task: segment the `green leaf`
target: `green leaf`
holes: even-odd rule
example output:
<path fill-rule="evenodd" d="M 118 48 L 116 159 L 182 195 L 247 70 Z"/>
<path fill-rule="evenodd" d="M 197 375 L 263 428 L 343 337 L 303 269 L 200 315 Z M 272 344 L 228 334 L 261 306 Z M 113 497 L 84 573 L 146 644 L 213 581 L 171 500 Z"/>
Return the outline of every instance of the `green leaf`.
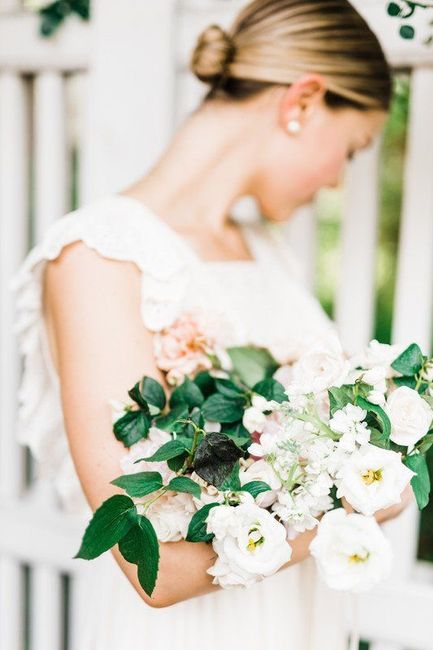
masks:
<path fill-rule="evenodd" d="M 407 40 L 409 40 L 413 39 L 415 35 L 415 31 L 414 27 L 408 24 L 401 26 L 399 32 L 401 37 Z"/>
<path fill-rule="evenodd" d="M 171 480 L 168 485 L 169 489 L 178 492 L 186 493 L 190 493 L 198 499 L 200 499 L 201 493 L 201 489 L 199 485 L 194 481 L 190 478 L 185 476 L 180 476 L 172 479 Z"/>
<path fill-rule="evenodd" d="M 429 449 L 433 446 L 433 432 L 430 432 L 425 436 L 417 443 L 416 447 L 419 451 L 422 454 L 426 454 Z"/>
<path fill-rule="evenodd" d="M 122 495 L 114 495 L 102 503 L 102 504 L 94 513 L 85 531 L 79 551 L 74 557 L 90 560 L 96 558 L 119 542 L 119 541 L 131 528 L 135 524 L 137 517 L 137 511 L 134 503 L 129 497 Z"/>
<path fill-rule="evenodd" d="M 140 383 L 139 387 L 141 395 L 147 403 L 151 404 L 157 407 L 161 410 L 165 409 L 166 401 L 166 396 L 163 388 L 161 384 L 157 381 L 151 377 L 144 376 Z"/>
<path fill-rule="evenodd" d="M 381 431 L 374 427 L 370 427 L 371 434 L 370 439 L 370 443 L 376 446 L 380 447 L 384 449 L 390 449 L 391 447 L 389 436 L 386 435 Z"/>
<path fill-rule="evenodd" d="M 202 410 L 204 417 L 208 420 L 223 423 L 231 423 L 242 419 L 245 405 L 245 399 L 242 397 L 234 399 L 230 399 L 220 394 L 215 394 L 207 398 L 203 405 Z"/>
<path fill-rule="evenodd" d="M 180 420 L 188 418 L 189 413 L 188 408 L 185 404 L 180 404 L 174 408 L 168 413 L 155 419 L 155 425 L 160 429 L 171 432 L 176 425 Z"/>
<path fill-rule="evenodd" d="M 260 481 L 251 481 L 241 487 L 242 491 L 246 491 L 250 493 L 254 498 L 261 493 L 267 491 L 271 490 L 271 488 L 266 482 Z"/>
<path fill-rule="evenodd" d="M 197 448 L 194 459 L 194 469 L 199 476 L 209 483 L 218 488 L 231 473 L 236 462 L 239 458 L 243 456 L 243 452 L 228 436 L 221 432 L 207 433 Z"/>
<path fill-rule="evenodd" d="M 215 384 L 215 380 L 213 376 L 207 371 L 202 371 L 194 378 L 194 382 L 200 389 L 202 393 L 205 398 L 214 393 L 216 389 Z"/>
<path fill-rule="evenodd" d="M 239 462 L 237 461 L 234 466 L 232 471 L 226 479 L 222 483 L 219 489 L 223 491 L 224 490 L 238 491 L 241 490 L 241 486 L 239 474 L 240 468 Z"/>
<path fill-rule="evenodd" d="M 413 343 L 406 348 L 393 362 L 390 366 L 395 370 L 405 376 L 413 376 L 419 372 L 424 362 L 424 358 L 421 350 L 417 344 Z"/>
<path fill-rule="evenodd" d="M 242 422 L 238 422 L 234 424 L 231 423 L 222 425 L 222 432 L 224 433 L 232 439 L 238 447 L 240 447 L 245 450 L 251 445 L 252 441 L 252 437 L 251 435 L 244 426 Z"/>
<path fill-rule="evenodd" d="M 204 400 L 204 397 L 199 387 L 192 381 L 186 377 L 182 384 L 174 390 L 170 398 L 170 407 L 174 408 L 178 406 L 185 405 L 190 409 L 201 406 Z"/>
<path fill-rule="evenodd" d="M 155 586 L 158 572 L 159 560 L 159 546 L 157 537 L 154 529 L 150 521 L 143 515 L 138 515 L 136 524 L 130 530 L 119 542 L 119 550 L 124 558 L 129 562 L 137 565 L 138 568 L 137 573 L 140 584 L 146 593 L 151 596 Z"/>
<path fill-rule="evenodd" d="M 170 469 L 175 472 L 176 472 L 180 471 L 184 464 L 187 457 L 188 457 L 189 454 L 186 450 L 183 454 L 167 460 L 167 464 Z"/>
<path fill-rule="evenodd" d="M 269 401 L 273 400 L 279 403 L 282 403 L 288 401 L 288 397 L 283 386 L 276 380 L 272 378 L 268 378 L 263 380 L 259 382 L 253 387 L 253 391 L 258 394 L 264 397 Z"/>
<path fill-rule="evenodd" d="M 141 472 L 127 475 L 123 475 L 111 481 L 111 484 L 115 485 L 125 490 L 130 497 L 141 497 L 160 489 L 163 485 L 162 475 L 158 472 L 149 471 L 147 472 Z"/>
<path fill-rule="evenodd" d="M 330 402 L 330 410 L 332 416 L 335 412 L 342 409 L 350 403 L 353 403 L 353 386 L 349 385 L 345 385 L 340 387 L 332 387 L 328 389 L 328 393 Z"/>
<path fill-rule="evenodd" d="M 239 377 L 241 381 L 251 388 L 259 382 L 273 374 L 278 369 L 278 364 L 266 349 L 262 348 L 242 347 L 234 347 L 227 350 L 232 362 L 234 371 Z"/>
<path fill-rule="evenodd" d="M 401 376 L 403 377 L 394 377 L 392 380 L 395 385 L 399 387 L 400 386 L 406 386 L 410 388 L 415 390 L 417 383 L 416 379 L 413 377 Z"/>
<path fill-rule="evenodd" d="M 121 441 L 128 449 L 130 447 L 141 439 L 147 437 L 151 422 L 151 418 L 150 414 L 140 410 L 130 411 L 114 422 L 113 431 L 117 440 Z"/>
<path fill-rule="evenodd" d="M 206 528 L 206 519 L 209 513 L 212 508 L 221 505 L 218 503 L 211 503 L 204 506 L 194 514 L 189 524 L 186 540 L 192 542 L 199 542 L 203 541 L 208 542 L 214 537 L 214 533 L 207 533 Z"/>
<path fill-rule="evenodd" d="M 399 5 L 394 2 L 390 2 L 387 7 L 387 14 L 393 17 L 399 16 L 401 9 Z"/>
<path fill-rule="evenodd" d="M 388 440 L 391 433 L 391 423 L 388 416 L 382 407 L 376 404 L 372 403 L 358 395 L 354 403 L 358 406 L 366 410 L 370 413 L 374 413 L 378 421 L 382 428 L 383 434 Z"/>
<path fill-rule="evenodd" d="M 411 483 L 417 501 L 418 507 L 421 510 L 426 507 L 429 501 L 430 493 L 430 479 L 426 459 L 424 455 L 418 454 L 407 456 L 404 460 L 404 464 L 417 474 L 411 478 Z"/>
<path fill-rule="evenodd" d="M 231 399 L 235 399 L 241 397 L 245 398 L 246 394 L 245 389 L 240 387 L 230 380 L 220 378 L 216 378 L 215 381 L 216 388 L 219 393 Z"/>
<path fill-rule="evenodd" d="M 187 448 L 184 441 L 178 439 L 174 439 L 169 441 L 160 447 L 155 453 L 148 457 L 141 458 L 133 462 L 137 463 L 143 460 L 152 462 L 153 461 L 163 461 L 174 458 L 184 453 Z"/>

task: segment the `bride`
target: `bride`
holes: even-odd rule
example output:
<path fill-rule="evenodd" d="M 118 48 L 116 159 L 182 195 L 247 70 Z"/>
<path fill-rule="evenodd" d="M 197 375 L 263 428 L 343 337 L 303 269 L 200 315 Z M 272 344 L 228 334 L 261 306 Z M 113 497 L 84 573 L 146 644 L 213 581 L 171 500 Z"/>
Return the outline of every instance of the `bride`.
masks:
<path fill-rule="evenodd" d="M 347 160 L 369 144 L 386 122 L 392 87 L 390 71 L 376 36 L 347 0 L 257 0 L 244 8 L 228 33 L 214 25 L 202 32 L 191 58 L 192 71 L 210 87 L 205 100 L 181 126 L 166 151 L 148 174 L 120 193 L 108 195 L 58 218 L 27 256 L 16 277 L 19 343 L 25 358 L 18 437 L 34 453 L 41 476 L 50 477 L 64 511 L 83 514 L 83 523 L 102 502 L 118 490 L 109 482 L 119 475 L 124 448 L 113 436 L 109 400 L 125 400 L 127 391 L 144 373 L 162 380 L 153 351 L 153 334 L 171 325 L 184 310 L 195 308 L 220 315 L 235 343 L 268 346 L 280 362 L 297 358 L 316 337 L 332 337 L 336 330 L 313 296 L 302 287 L 294 254 L 279 235 L 279 227 L 299 206 L 311 201 L 319 188 L 336 186 Z M 246 590 L 220 590 L 207 571 L 214 561 L 213 548 L 205 543 L 161 542 L 161 562 L 156 588 L 151 598 L 141 589 L 134 566 L 125 561 L 116 548 L 90 563 L 79 560 L 82 584 L 80 606 L 85 618 L 73 634 L 78 650 L 125 650 L 131 647 L 180 650 L 199 644 L 209 650 L 235 645 L 239 649 L 341 650 L 346 644 L 342 597 L 321 584 L 307 549 L 316 531 L 301 533 L 293 542 L 292 560 L 275 575 Z M 254 196 L 264 218 L 255 224 L 239 225 L 232 217 L 234 203 L 243 196 Z M 377 513 L 380 522 L 396 516 L 406 504 Z"/>

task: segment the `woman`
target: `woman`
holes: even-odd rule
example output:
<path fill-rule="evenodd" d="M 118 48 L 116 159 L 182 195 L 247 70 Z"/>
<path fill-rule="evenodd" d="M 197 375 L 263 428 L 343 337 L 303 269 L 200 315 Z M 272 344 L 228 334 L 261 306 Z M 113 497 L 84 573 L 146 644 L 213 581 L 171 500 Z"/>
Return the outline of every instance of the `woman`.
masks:
<path fill-rule="evenodd" d="M 64 508 L 87 515 L 117 490 L 109 482 L 118 475 L 124 448 L 112 435 L 108 400 L 126 398 L 126 392 L 144 373 L 162 379 L 153 347 L 153 334 L 171 326 L 185 310 L 198 309 L 219 315 L 233 343 L 269 346 L 279 361 L 296 358 L 316 337 L 333 336 L 334 326 L 297 278 L 291 252 L 268 224 L 286 221 L 297 207 L 311 200 L 319 188 L 337 184 L 347 159 L 368 145 L 385 123 L 391 95 L 391 74 L 382 50 L 370 28 L 346 0 L 256 0 L 243 10 L 228 33 L 213 25 L 202 34 L 192 55 L 192 70 L 211 87 L 204 102 L 184 123 L 155 167 L 127 190 L 103 198 L 58 219 L 26 259 L 17 278 L 20 342 L 27 361 L 21 391 L 20 440 L 30 446 L 45 472 L 51 473 Z M 137 579 L 135 566 L 126 562 L 116 548 L 104 556 L 84 567 L 83 609 L 87 611 L 87 623 L 75 633 L 79 650 L 118 650 L 133 647 L 184 649 L 201 643 L 208 650 L 231 644 L 243 649 L 339 650 L 345 647 L 342 599 L 319 582 L 307 547 L 316 532 L 310 530 L 294 539 L 292 560 L 278 574 L 244 591 L 219 589 L 207 572 L 214 560 L 212 547 L 204 543 L 162 542 L 159 576 L 152 599 L 145 594 Z M 255 196 L 266 222 L 241 227 L 229 217 L 233 204 L 245 195 Z M 376 515 L 381 522 L 399 514 L 405 501 Z"/>

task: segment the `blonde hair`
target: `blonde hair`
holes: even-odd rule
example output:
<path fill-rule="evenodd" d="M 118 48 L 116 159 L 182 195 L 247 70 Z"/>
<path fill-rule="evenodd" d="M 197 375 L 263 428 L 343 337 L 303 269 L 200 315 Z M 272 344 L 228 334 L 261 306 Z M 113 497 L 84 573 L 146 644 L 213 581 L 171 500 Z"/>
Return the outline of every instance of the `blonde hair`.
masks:
<path fill-rule="evenodd" d="M 205 99 L 220 97 L 228 99 L 241 99 L 250 97 L 273 85 L 289 85 L 307 73 L 320 73 L 325 77 L 327 89 L 324 99 L 328 105 L 335 108 L 349 106 L 361 109 L 389 109 L 392 93 L 392 74 L 379 40 L 364 19 L 347 0 L 255 0 L 247 5 L 240 13 L 231 28 L 226 31 L 217 25 L 211 25 L 200 36 L 191 57 L 190 67 L 200 80 L 211 85 Z"/>

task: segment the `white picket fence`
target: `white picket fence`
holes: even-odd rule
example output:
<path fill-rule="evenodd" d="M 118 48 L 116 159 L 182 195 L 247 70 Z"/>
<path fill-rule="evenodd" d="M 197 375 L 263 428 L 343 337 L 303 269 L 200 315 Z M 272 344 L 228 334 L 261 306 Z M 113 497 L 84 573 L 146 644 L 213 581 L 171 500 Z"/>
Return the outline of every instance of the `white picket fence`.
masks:
<path fill-rule="evenodd" d="M 30 246 L 38 240 L 50 222 L 71 208 L 71 189 L 76 184 L 80 205 L 109 192 L 122 189 L 151 165 L 184 115 L 194 106 L 203 89 L 187 72 L 188 53 L 197 31 L 210 22 L 226 24 L 243 2 L 233 0 L 92 0 L 93 16 L 90 25 L 74 18 L 48 41 L 37 35 L 37 18 L 21 9 L 17 0 L 0 0 L 0 410 L 0 650 L 78 650 L 73 634 L 80 624 L 80 573 L 72 558 L 82 532 L 82 523 L 55 510 L 49 487 L 31 481 L 27 456 L 14 440 L 16 393 L 21 368 L 12 331 L 14 314 L 8 287 L 10 278 Z M 411 102 L 393 327 L 394 340 L 419 340 L 426 352 L 431 350 L 433 302 L 433 67 L 433 50 L 413 42 L 402 42 L 384 11 L 385 0 L 357 0 L 356 4 L 379 31 L 394 67 L 411 70 Z M 374 269 L 378 207 L 378 166 L 380 142 L 352 163 L 345 184 L 341 269 L 336 290 L 337 322 L 347 348 L 357 348 L 371 338 L 374 309 Z M 414 507 L 387 527 L 398 553 L 394 579 L 361 600 L 361 633 L 374 650 L 433 650 L 429 616 L 433 608 L 433 570 L 416 561 L 418 515 Z M 304 256 L 306 283 L 311 283 L 315 261 L 315 209 L 305 209 L 289 224 L 289 236 Z M 78 179 L 74 176 L 73 152 L 79 153 Z"/>

